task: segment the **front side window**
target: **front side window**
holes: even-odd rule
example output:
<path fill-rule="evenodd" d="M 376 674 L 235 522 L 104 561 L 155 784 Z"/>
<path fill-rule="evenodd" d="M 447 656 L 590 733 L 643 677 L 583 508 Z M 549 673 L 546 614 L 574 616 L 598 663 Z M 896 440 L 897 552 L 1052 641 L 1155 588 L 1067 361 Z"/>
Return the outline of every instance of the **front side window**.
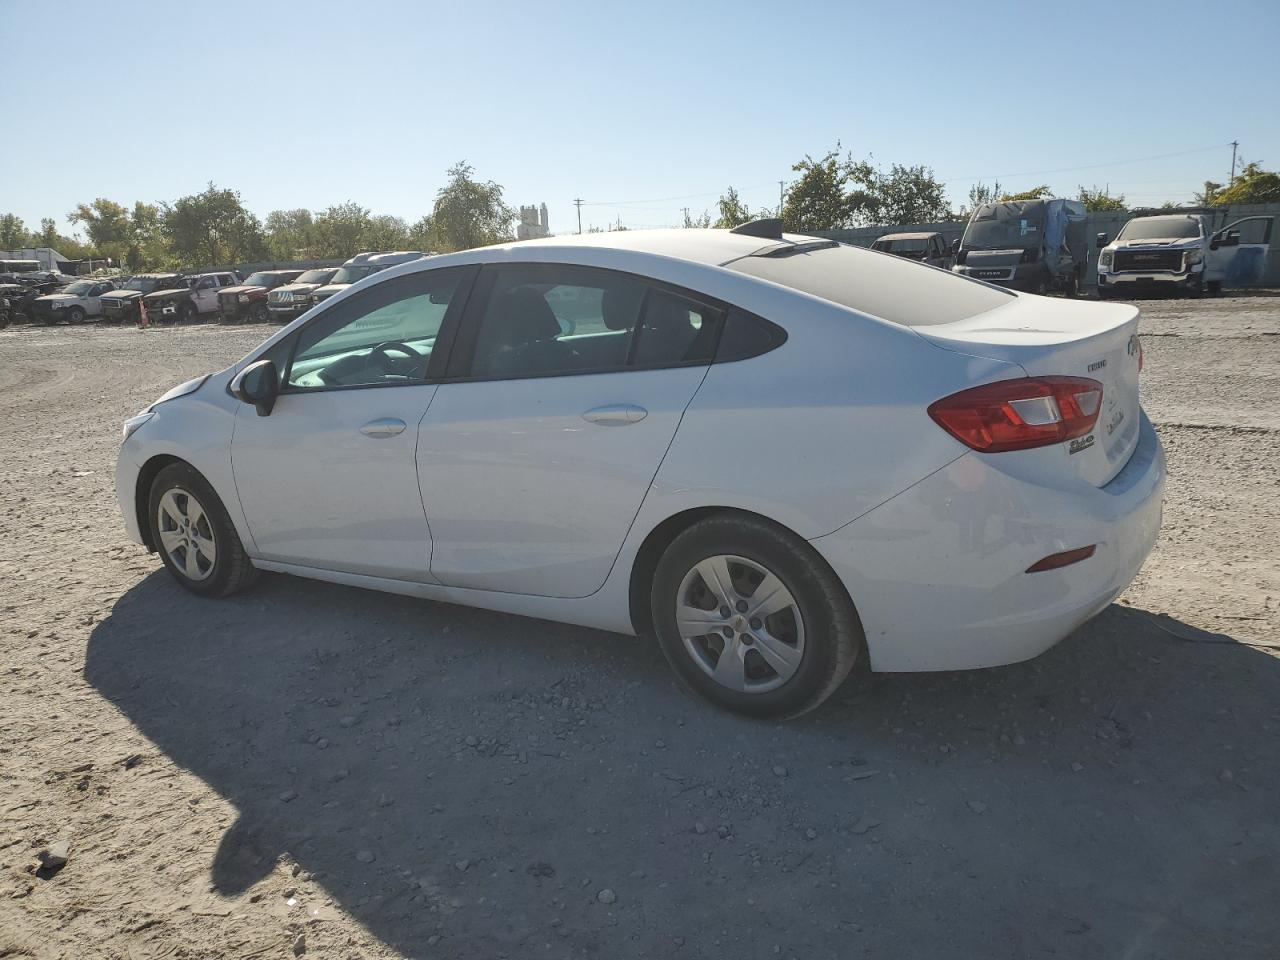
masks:
<path fill-rule="evenodd" d="M 478 322 L 469 376 L 490 378 L 542 376 L 709 362 L 719 331 L 719 311 L 622 273 L 569 266 L 534 265 L 498 269 Z"/>
<path fill-rule="evenodd" d="M 446 314 L 465 273 L 460 270 L 442 270 L 410 275 L 376 285 L 328 310 L 300 332 L 285 383 L 290 390 L 308 390 L 338 387 L 385 385 L 421 382 L 426 376 L 429 359 Z"/>

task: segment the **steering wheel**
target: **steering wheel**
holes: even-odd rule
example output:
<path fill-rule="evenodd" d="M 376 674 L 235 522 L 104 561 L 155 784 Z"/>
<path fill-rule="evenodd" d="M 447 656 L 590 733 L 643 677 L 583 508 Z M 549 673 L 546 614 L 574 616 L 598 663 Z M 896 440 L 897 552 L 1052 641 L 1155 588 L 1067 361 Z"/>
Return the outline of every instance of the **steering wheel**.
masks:
<path fill-rule="evenodd" d="M 413 360 L 413 371 L 417 372 L 422 361 L 427 360 L 427 355 L 419 352 L 402 341 L 392 341 L 381 342 L 370 350 L 369 359 L 378 361 L 385 371 L 390 372 L 389 353 L 394 351 L 404 354 Z"/>

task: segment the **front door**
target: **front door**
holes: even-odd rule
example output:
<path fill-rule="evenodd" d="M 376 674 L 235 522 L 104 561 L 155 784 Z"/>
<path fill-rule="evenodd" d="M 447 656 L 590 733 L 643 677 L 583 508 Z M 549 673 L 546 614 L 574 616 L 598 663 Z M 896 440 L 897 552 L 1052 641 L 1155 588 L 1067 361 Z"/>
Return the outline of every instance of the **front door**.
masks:
<path fill-rule="evenodd" d="M 722 318 L 719 309 L 678 292 L 614 272 L 563 265 L 514 265 L 484 269 L 464 318 L 448 373 L 421 425 L 417 455 L 422 492 L 433 537 L 432 575 L 445 585 L 556 597 L 585 597 L 602 587 L 685 410 L 705 376 Z"/>
<path fill-rule="evenodd" d="M 1237 287 L 1256 283 L 1261 280 L 1266 270 L 1270 239 L 1274 218 L 1269 216 L 1249 217 L 1229 224 L 1212 235 L 1206 258 L 1206 280 Z"/>
<path fill-rule="evenodd" d="M 218 284 L 213 276 L 204 276 L 197 279 L 191 289 L 191 300 L 199 313 L 207 313 L 216 309 Z"/>
<path fill-rule="evenodd" d="M 430 581 L 431 538 L 419 490 L 415 460 L 418 426 L 438 390 L 427 370 L 438 332 L 470 273 L 465 268 L 415 273 L 373 286 L 319 314 L 279 348 L 282 390 L 269 417 L 259 417 L 250 405 L 240 406 L 232 442 L 232 460 L 236 486 L 254 543 L 261 558 L 324 569 L 402 580 Z"/>

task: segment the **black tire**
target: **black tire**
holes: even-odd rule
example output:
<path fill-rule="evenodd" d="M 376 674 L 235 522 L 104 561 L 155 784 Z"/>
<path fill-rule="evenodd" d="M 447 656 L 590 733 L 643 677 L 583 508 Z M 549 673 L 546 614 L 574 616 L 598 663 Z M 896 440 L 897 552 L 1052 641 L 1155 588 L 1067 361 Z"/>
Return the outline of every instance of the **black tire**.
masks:
<path fill-rule="evenodd" d="M 1222 286 L 1220 281 L 1208 281 L 1205 283 L 1205 287 L 1209 295 L 1218 296 L 1222 294 Z"/>
<path fill-rule="evenodd" d="M 174 463 L 162 469 L 153 481 L 148 498 L 148 519 L 152 540 L 168 570 L 181 585 L 192 592 L 205 597 L 225 597 L 244 589 L 256 579 L 258 572 L 245 552 L 239 537 L 218 495 L 197 470 L 185 463 Z M 199 578 L 190 577 L 165 548 L 160 527 L 160 508 L 162 499 L 171 491 L 180 499 L 193 496 L 207 521 L 199 528 L 202 536 L 211 538 L 214 544 L 214 560 Z"/>
<path fill-rule="evenodd" d="M 268 305 L 265 302 L 255 305 L 252 312 L 252 318 L 255 323 L 267 323 L 271 319 Z"/>
<path fill-rule="evenodd" d="M 69 308 L 64 315 L 69 324 L 79 324 L 84 322 L 86 318 L 86 314 L 84 310 L 78 306 Z"/>
<path fill-rule="evenodd" d="M 798 716 L 817 707 L 839 687 L 866 648 L 862 626 L 843 586 L 825 561 L 804 540 L 760 518 L 738 514 L 719 514 L 695 523 L 674 540 L 659 560 L 651 588 L 651 612 L 659 645 L 684 686 L 720 707 L 752 717 L 785 718 Z M 794 673 L 777 688 L 758 692 L 733 690 L 714 679 L 688 649 L 675 620 L 682 585 L 700 561 L 720 555 L 728 555 L 755 563 L 777 577 L 793 597 L 803 625 L 804 644 Z M 709 634 L 697 643 L 724 643 L 717 634 Z M 771 670 L 757 651 L 757 665 Z"/>
<path fill-rule="evenodd" d="M 1072 273 L 1065 282 L 1064 287 L 1064 297 L 1071 299 L 1079 298 L 1080 282 L 1079 274 Z"/>

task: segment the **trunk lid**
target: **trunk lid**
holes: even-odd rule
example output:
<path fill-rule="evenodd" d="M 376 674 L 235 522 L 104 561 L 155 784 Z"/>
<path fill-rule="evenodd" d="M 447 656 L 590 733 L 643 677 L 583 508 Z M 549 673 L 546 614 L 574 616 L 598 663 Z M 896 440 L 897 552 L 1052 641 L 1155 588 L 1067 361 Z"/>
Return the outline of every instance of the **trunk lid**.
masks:
<path fill-rule="evenodd" d="M 1096 486 L 1104 486 L 1122 470 L 1137 446 L 1139 430 L 1139 346 L 1137 336 L 1140 313 L 1136 307 L 1023 295 L 1008 304 L 982 314 L 948 324 L 913 328 L 918 335 L 940 347 L 964 354 L 1002 360 L 1019 365 L 1029 377 L 1061 375 L 1090 378 L 1103 384 L 1103 396 L 1097 422 L 1091 434 L 1053 446 L 990 456 L 1012 458 L 1038 473 L 1050 473 L 1055 481 L 1076 477 Z"/>

